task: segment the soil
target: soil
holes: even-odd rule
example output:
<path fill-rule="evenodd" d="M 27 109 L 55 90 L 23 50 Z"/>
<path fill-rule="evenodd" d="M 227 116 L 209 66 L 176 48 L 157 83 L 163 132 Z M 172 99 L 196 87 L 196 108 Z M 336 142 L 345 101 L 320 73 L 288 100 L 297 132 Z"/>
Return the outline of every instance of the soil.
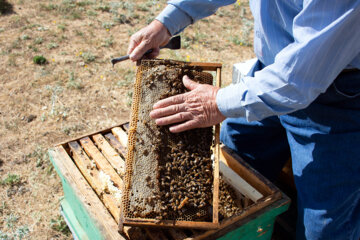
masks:
<path fill-rule="evenodd" d="M 24 239 L 71 239 L 71 235 L 64 228 L 64 223 L 59 214 L 59 202 L 63 194 L 60 180 L 53 168 L 46 153 L 48 149 L 56 144 L 87 133 L 97 131 L 129 120 L 129 96 L 131 96 L 135 67 L 130 61 L 119 63 L 113 68 L 110 62 L 111 58 L 126 54 L 128 42 L 132 33 L 143 27 L 157 15 L 166 5 L 165 1 L 154 2 L 150 1 L 70 1 L 56 0 L 50 1 L 8 0 L 12 10 L 0 16 L 0 150 L 0 236 L 17 239 L 22 231 Z M 182 35 L 182 49 L 177 51 L 163 50 L 160 57 L 181 60 L 223 63 L 223 87 L 231 82 L 232 64 L 254 57 L 252 50 L 252 29 L 248 30 L 246 23 L 252 20 L 247 1 L 238 1 L 238 3 L 221 9 L 217 14 L 188 27 Z M 46 65 L 38 65 L 33 62 L 33 57 L 42 55 L 48 60 Z M 17 183 L 2 184 L 13 175 L 19 176 Z M 249 39 L 245 42 L 241 41 L 244 34 Z"/>

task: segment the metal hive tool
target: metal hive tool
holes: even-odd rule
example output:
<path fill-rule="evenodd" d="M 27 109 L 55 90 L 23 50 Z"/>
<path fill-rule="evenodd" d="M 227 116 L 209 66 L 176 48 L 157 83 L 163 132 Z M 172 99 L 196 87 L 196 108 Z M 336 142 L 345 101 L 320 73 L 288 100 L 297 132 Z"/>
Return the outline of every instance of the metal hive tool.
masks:
<path fill-rule="evenodd" d="M 131 117 L 128 139 L 128 147 L 121 212 L 119 224 L 120 229 L 125 225 L 136 225 L 178 227 L 186 227 L 204 229 L 213 229 L 218 227 L 219 175 L 219 126 L 215 126 L 215 135 L 212 128 L 196 129 L 178 134 L 173 134 L 168 131 L 168 127 L 158 127 L 149 116 L 153 104 L 159 100 L 170 96 L 186 92 L 182 82 L 182 76 L 188 75 L 197 82 L 211 84 L 213 83 L 213 77 L 211 73 L 204 71 L 216 71 L 217 85 L 220 84 L 221 64 L 190 63 L 168 60 L 143 60 L 138 68 L 134 87 Z M 211 160 L 212 146 L 215 158 Z"/>

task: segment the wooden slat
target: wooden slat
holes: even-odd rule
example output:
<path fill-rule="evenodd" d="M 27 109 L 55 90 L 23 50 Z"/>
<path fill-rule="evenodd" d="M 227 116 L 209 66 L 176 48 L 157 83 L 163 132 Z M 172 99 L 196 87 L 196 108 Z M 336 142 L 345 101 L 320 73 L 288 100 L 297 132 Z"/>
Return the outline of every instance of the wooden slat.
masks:
<path fill-rule="evenodd" d="M 122 176 L 124 176 L 125 172 L 125 163 L 124 159 L 120 157 L 120 156 L 116 151 L 107 141 L 101 134 L 97 134 L 92 136 L 93 139 L 97 146 L 110 163 L 116 172 L 117 172 Z"/>
<path fill-rule="evenodd" d="M 78 143 L 74 141 L 69 143 L 70 149 L 73 155 L 72 156 L 77 166 L 86 179 L 99 197 L 100 195 L 103 200 L 104 204 L 109 210 L 115 220 L 119 219 L 120 213 L 120 209 L 119 204 L 112 194 L 104 192 L 102 188 L 102 183 L 99 176 L 99 172 L 96 168 L 91 170 L 91 161 Z"/>
<path fill-rule="evenodd" d="M 127 147 L 128 137 L 125 131 L 119 127 L 116 127 L 112 129 L 112 132 L 114 135 L 124 147 Z"/>
<path fill-rule="evenodd" d="M 124 225 L 133 226 L 137 226 L 158 227 L 164 227 L 185 228 L 201 229 L 205 230 L 212 229 L 217 229 L 219 226 L 219 224 L 212 222 L 187 221 L 177 220 L 178 221 L 168 220 L 163 220 L 159 221 L 155 219 L 135 218 L 123 218 L 125 219 L 120 219 L 123 221 Z"/>
<path fill-rule="evenodd" d="M 168 239 L 164 233 L 159 229 L 145 228 L 145 230 L 148 236 L 151 240 L 168 240 Z"/>
<path fill-rule="evenodd" d="M 255 202 L 264 196 L 254 188 L 242 178 L 222 161 L 220 161 L 220 172 L 222 175 L 225 181 L 242 194 L 246 197 L 250 198 L 253 202 Z"/>
<path fill-rule="evenodd" d="M 190 63 L 186 63 L 190 66 L 196 66 L 200 67 L 204 70 L 209 71 L 216 71 L 217 69 L 222 67 L 222 64 L 220 63 L 212 63 L 196 62 L 188 62 Z"/>
<path fill-rule="evenodd" d="M 85 151 L 88 155 L 90 157 L 94 160 L 99 170 L 102 170 L 105 174 L 109 175 L 111 180 L 114 184 L 117 187 L 121 190 L 122 190 L 123 182 L 119 175 L 118 175 L 107 160 L 102 154 L 96 147 L 89 137 L 84 137 L 86 138 L 80 139 L 80 142 Z"/>
<path fill-rule="evenodd" d="M 127 151 L 126 147 L 121 144 L 115 137 L 112 133 L 107 133 L 109 134 L 105 134 L 105 138 L 109 141 L 112 146 L 113 147 L 118 151 L 120 155 L 124 158 L 126 157 Z"/>
<path fill-rule="evenodd" d="M 65 179 L 67 183 L 72 189 L 84 208 L 91 218 L 97 227 L 104 237 L 104 239 L 115 240 L 125 240 L 117 231 L 117 224 L 113 218 L 109 215 L 108 211 L 83 176 L 65 150 L 62 146 L 58 146 L 53 149 L 49 149 L 49 153 L 53 162 L 57 169 Z"/>
<path fill-rule="evenodd" d="M 252 186 L 258 191 L 265 196 L 267 196 L 279 190 L 265 178 L 257 172 L 256 171 L 251 169 L 245 161 L 233 151 L 227 147 L 225 146 L 221 146 L 221 155 L 222 153 L 221 159 L 225 159 L 224 163 L 228 166 L 234 171 L 241 177 L 244 179 Z"/>
<path fill-rule="evenodd" d="M 188 237 L 183 231 L 179 229 L 169 228 L 168 231 L 171 236 L 174 240 L 183 240 L 188 238 Z"/>
<path fill-rule="evenodd" d="M 213 197 L 213 223 L 214 223 L 218 224 L 219 222 L 218 214 L 219 208 L 219 177 L 220 179 L 219 172 L 220 151 L 220 125 L 218 124 L 216 125 L 215 126 L 215 151 L 214 172 L 214 176 Z M 221 66 L 216 69 L 216 86 L 219 87 L 221 86 Z"/>

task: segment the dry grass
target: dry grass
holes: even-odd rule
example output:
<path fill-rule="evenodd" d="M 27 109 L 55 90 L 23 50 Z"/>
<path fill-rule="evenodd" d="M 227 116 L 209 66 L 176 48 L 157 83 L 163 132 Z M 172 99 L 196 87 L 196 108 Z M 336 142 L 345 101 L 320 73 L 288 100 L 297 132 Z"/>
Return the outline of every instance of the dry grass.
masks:
<path fill-rule="evenodd" d="M 109 62 L 111 58 L 125 54 L 130 35 L 153 20 L 165 5 L 165 1 L 86 1 L 60 0 L 44 1 L 10 0 L 5 2 L 10 4 L 12 11 L 0 14 L 0 80 L 1 84 L 0 101 L 0 239 L 71 239 L 59 215 L 59 202 L 62 196 L 62 190 L 60 180 L 53 169 L 46 154 L 47 149 L 56 143 L 84 133 L 101 129 L 127 120 L 129 116 L 129 102 L 135 67 L 131 62 L 119 63 L 114 69 Z M 243 0 L 234 5 L 223 8 L 214 16 L 190 26 L 182 35 L 184 49 L 177 51 L 164 51 L 160 57 L 181 60 L 211 62 L 222 62 L 224 67 L 223 77 L 225 84 L 230 83 L 232 64 L 253 57 L 251 46 L 252 38 L 251 18 L 247 1 Z M 33 62 L 34 56 L 45 56 L 48 64 L 38 65 Z"/>

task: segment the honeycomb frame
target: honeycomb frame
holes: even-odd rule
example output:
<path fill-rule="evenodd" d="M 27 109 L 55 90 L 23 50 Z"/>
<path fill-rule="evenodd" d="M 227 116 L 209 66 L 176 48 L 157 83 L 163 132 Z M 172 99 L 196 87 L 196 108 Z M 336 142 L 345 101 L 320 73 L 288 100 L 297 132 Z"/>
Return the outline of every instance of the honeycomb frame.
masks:
<path fill-rule="evenodd" d="M 219 136 L 220 128 L 219 124 L 215 126 L 214 141 L 214 158 L 213 166 L 212 217 L 212 221 L 197 221 L 166 219 L 144 218 L 131 216 L 129 212 L 130 192 L 132 180 L 134 159 L 134 154 L 136 142 L 136 134 L 139 112 L 139 106 L 141 98 L 141 91 L 143 86 L 142 81 L 143 74 L 149 67 L 145 64 L 151 61 L 158 61 L 159 64 L 168 64 L 173 63 L 185 66 L 195 67 L 203 71 L 214 72 L 216 77 L 216 86 L 220 87 L 221 83 L 221 64 L 213 63 L 204 63 L 184 62 L 168 60 L 143 60 L 137 70 L 134 87 L 131 111 L 130 125 L 128 133 L 128 149 L 125 162 L 125 166 L 126 170 L 124 180 L 123 198 L 121 204 L 121 210 L 119 224 L 120 231 L 122 230 L 124 225 L 139 226 L 179 227 L 187 228 L 210 229 L 216 229 L 219 225 L 218 207 L 219 201 L 219 151 L 220 153 Z"/>

